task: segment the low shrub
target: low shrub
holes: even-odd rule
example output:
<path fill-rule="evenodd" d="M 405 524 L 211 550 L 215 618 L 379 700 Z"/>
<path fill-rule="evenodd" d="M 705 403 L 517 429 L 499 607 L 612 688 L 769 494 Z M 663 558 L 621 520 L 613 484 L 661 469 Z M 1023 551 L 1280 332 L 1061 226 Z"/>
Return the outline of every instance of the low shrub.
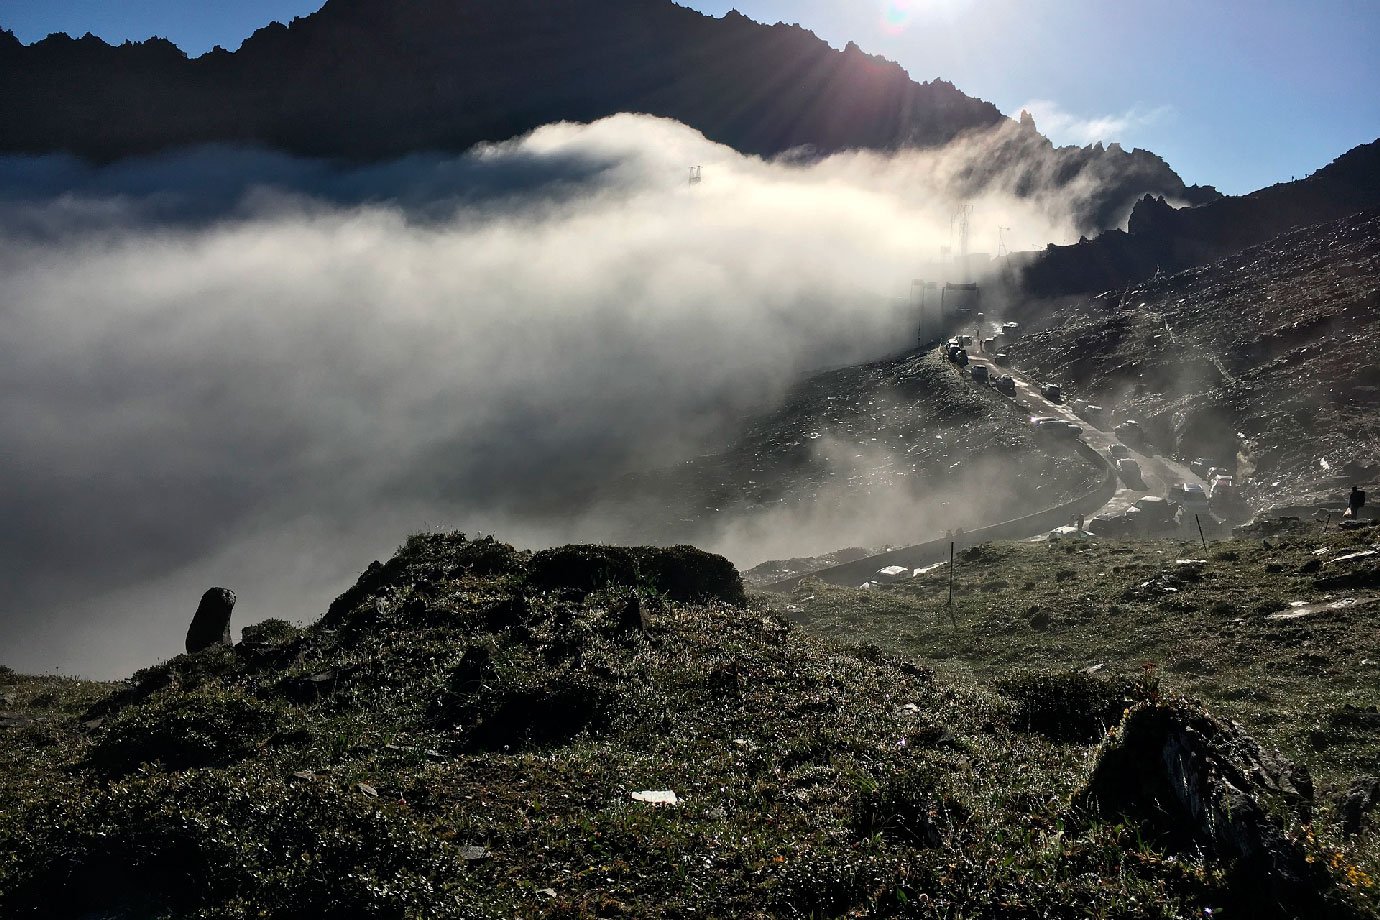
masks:
<path fill-rule="evenodd" d="M 210 687 L 189 692 L 173 690 L 159 692 L 145 701 L 122 709 L 107 722 L 89 757 L 90 764 L 105 773 L 121 776 L 147 763 L 171 770 L 224 765 L 245 757 L 282 726 L 283 714 L 277 707 L 232 689 Z"/>

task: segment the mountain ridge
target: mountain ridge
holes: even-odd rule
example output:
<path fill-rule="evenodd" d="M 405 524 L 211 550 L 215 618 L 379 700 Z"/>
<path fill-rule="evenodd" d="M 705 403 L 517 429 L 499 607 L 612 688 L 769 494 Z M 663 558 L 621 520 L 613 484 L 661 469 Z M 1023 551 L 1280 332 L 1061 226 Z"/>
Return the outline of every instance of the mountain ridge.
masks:
<path fill-rule="evenodd" d="M 191 145 L 219 143 L 256 145 L 298 155 L 356 160 L 384 159 L 425 150 L 462 151 L 480 143 L 511 139 L 552 121 L 591 122 L 619 112 L 641 112 L 675 119 L 741 152 L 764 157 L 942 146 L 967 133 L 1018 127 L 989 102 L 967 96 L 946 80 L 914 82 L 901 66 L 849 44 L 839 51 L 799 25 L 757 23 L 734 11 L 718 19 L 665 0 L 573 0 L 567 3 L 419 0 L 331 0 L 311 16 L 263 26 L 232 52 L 219 48 L 191 59 L 164 38 L 114 47 L 89 34 L 77 40 L 59 33 L 25 46 L 12 33 L 0 32 L 0 116 L 9 127 L 0 140 L 0 152 L 15 154 L 67 152 L 101 162 Z M 1147 193 L 1193 202 L 1216 198 L 1215 190 L 1189 187 L 1158 156 L 1116 147 L 1052 148 L 1053 164 L 1045 171 L 1062 188 L 1092 168 L 1104 183 L 1079 229 L 1103 229 L 1123 221 L 1133 201 Z"/>
<path fill-rule="evenodd" d="M 1380 206 L 1380 139 L 1353 148 L 1301 180 L 1276 184 L 1246 195 L 1224 197 L 1198 207 L 1174 208 L 1161 196 L 1145 195 L 1134 205 L 1125 230 L 1115 228 L 1095 238 L 1064 247 L 1051 245 L 1023 269 L 1023 289 L 1040 297 L 1057 297 L 1117 289 L 1147 280 L 1159 272 L 1170 274 L 1220 259 L 1301 227 L 1333 221 Z"/>

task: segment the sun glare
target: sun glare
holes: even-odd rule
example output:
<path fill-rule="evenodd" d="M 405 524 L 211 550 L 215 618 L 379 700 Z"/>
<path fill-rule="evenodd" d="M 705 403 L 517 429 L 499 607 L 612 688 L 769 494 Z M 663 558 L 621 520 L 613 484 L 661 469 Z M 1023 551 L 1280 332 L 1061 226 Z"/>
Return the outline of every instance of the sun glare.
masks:
<path fill-rule="evenodd" d="M 921 0 L 883 0 L 883 27 L 889 34 L 899 34 L 905 31 L 910 23 L 914 13 Z"/>

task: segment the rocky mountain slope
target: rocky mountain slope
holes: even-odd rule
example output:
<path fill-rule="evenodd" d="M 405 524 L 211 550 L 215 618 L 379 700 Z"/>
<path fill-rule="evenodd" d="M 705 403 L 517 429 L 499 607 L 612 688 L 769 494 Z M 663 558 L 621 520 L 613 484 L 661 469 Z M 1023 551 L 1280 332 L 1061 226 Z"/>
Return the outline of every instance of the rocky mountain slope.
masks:
<path fill-rule="evenodd" d="M 717 19 L 663 0 L 577 0 L 555 4 L 533 0 L 332 0 L 312 16 L 260 29 L 234 53 L 219 49 L 193 60 L 161 38 L 112 48 L 90 34 L 77 40 L 58 34 L 28 46 L 0 31 L 0 153 L 65 151 L 104 161 L 193 144 L 253 144 L 302 155 L 354 159 L 388 158 L 424 150 L 463 151 L 479 142 L 507 140 L 554 121 L 588 122 L 623 111 L 670 117 L 740 151 L 761 155 L 941 145 L 963 134 L 1012 124 L 990 103 L 967 96 L 945 80 L 916 83 L 897 65 L 849 45 L 840 53 L 800 26 L 758 24 L 734 12 Z M 1100 147 L 1023 150 L 1042 157 L 1021 182 L 1052 181 L 1072 190 L 1094 185 L 1086 213 L 1088 232 L 1115 225 L 1143 193 L 1194 201 L 1216 196 L 1210 189 L 1186 189 L 1180 178 L 1155 155 Z"/>
<path fill-rule="evenodd" d="M 1133 207 L 1126 230 L 1116 229 L 1069 247 L 1051 246 L 1023 269 L 1022 285 L 1029 295 L 1051 297 L 1110 290 L 1148 279 L 1158 272 L 1171 273 L 1207 263 L 1297 228 L 1337 219 L 1380 204 L 1380 142 L 1358 146 L 1302 180 L 1278 184 L 1248 195 L 1223 198 L 1199 207 L 1176 207 L 1160 197 L 1147 195 Z"/>
<path fill-rule="evenodd" d="M 1064 385 L 1069 398 L 1082 398 L 1143 422 L 1158 449 L 1189 459 L 1204 456 L 1237 472 L 1245 496 L 1256 508 L 1322 502 L 1338 509 L 1350 484 L 1375 484 L 1380 475 L 1380 373 L 1374 358 L 1380 346 L 1380 210 L 1369 210 L 1340 220 L 1295 230 L 1216 262 L 1087 299 L 1027 306 L 1033 330 L 1013 348 L 1017 363 Z"/>
<path fill-rule="evenodd" d="M 745 595 L 737 573 L 724 560 L 684 546 L 667 550 L 567 547 L 528 554 L 489 539 L 437 534 L 412 538 L 389 563 L 371 565 L 319 622 L 305 628 L 268 620 L 246 631 L 244 642 L 159 663 L 116 685 L 0 673 L 0 912 L 13 917 L 486 917 L 895 916 L 899 917 L 1200 916 L 1219 909 L 1244 916 L 1360 917 L 1374 913 L 1370 815 L 1359 808 L 1358 840 L 1342 844 L 1327 824 L 1312 825 L 1314 789 L 1306 769 L 1289 763 L 1194 704 L 1165 697 L 1155 684 L 1025 675 L 992 690 L 866 646 L 842 647 L 818 642 Z"/>
<path fill-rule="evenodd" d="M 758 562 L 770 555 L 794 556 L 834 551 L 852 542 L 909 544 L 1042 510 L 1091 490 L 1103 474 L 1064 443 L 1035 438 L 1013 403 L 993 390 L 975 385 L 931 350 L 819 374 L 798 386 L 778 409 L 749 421 L 722 452 L 689 459 L 675 467 L 624 478 L 607 502 L 623 501 L 632 509 L 623 517 L 652 524 L 654 530 L 628 532 L 628 540 L 711 541 L 734 557 Z"/>

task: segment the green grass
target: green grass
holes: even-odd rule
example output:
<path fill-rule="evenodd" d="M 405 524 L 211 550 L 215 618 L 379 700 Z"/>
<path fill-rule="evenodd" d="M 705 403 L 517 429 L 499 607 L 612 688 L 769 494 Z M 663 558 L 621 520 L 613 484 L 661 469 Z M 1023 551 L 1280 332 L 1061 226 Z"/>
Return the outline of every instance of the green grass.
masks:
<path fill-rule="evenodd" d="M 861 594 L 819 587 L 805 605 L 812 629 L 848 639 L 847 645 L 814 636 L 776 614 L 784 599 L 744 598 L 715 558 L 688 549 L 624 551 L 578 547 L 539 559 L 493 541 L 437 535 L 414 538 L 388 564 L 370 568 L 317 625 L 269 624 L 233 650 L 178 657 L 114 685 L 0 674 L 6 710 L 36 720 L 0 731 L 0 915 L 49 917 L 591 917 L 630 916 L 1185 917 L 1245 903 L 1222 866 L 1146 843 L 1131 823 L 1075 823 L 1069 805 L 1088 777 L 1103 715 L 1160 693 L 1130 664 L 1124 684 L 1028 674 L 1031 663 L 1052 673 L 1104 652 L 1098 640 L 1075 654 L 1073 643 L 1105 632 L 1096 624 L 1113 579 L 1085 576 L 1101 553 L 1125 566 L 1150 565 L 1155 548 L 1092 548 L 1088 556 L 1021 546 L 987 548 L 965 560 L 959 630 L 937 621 L 942 608 L 923 586 Z M 1325 832 L 1290 827 L 1312 857 L 1328 904 L 1340 917 L 1373 914 L 1365 847 L 1337 848 Z M 1007 637 L 1048 658 L 980 660 Z M 665 808 L 633 801 L 633 791 L 672 789 L 682 802 Z M 1052 612 L 1048 629 L 1031 631 L 1026 610 L 1037 603 Z M 1159 602 L 1121 600 L 1124 623 Z M 987 678 L 1018 660 L 1027 669 L 997 686 Z M 978 572 L 1011 582 L 1005 590 L 981 591 Z M 1083 726 L 1069 734 L 1038 730 L 1046 724 Z M 1075 578 L 1037 577 L 1068 568 Z M 1166 690 L 1181 678 L 1165 666 Z"/>
<path fill-rule="evenodd" d="M 1259 741 L 1308 766 L 1318 787 L 1317 833 L 1340 847 L 1372 878 L 1380 867 L 1380 844 L 1373 824 L 1360 838 L 1341 840 L 1336 831 L 1336 803 L 1354 779 L 1374 773 L 1380 750 L 1380 581 L 1373 557 L 1337 562 L 1328 561 L 1375 547 L 1380 535 L 1375 529 L 1345 531 L 1301 523 L 1274 535 L 1212 543 L 1122 541 L 986 544 L 961 553 L 956 562 L 954 608 L 948 608 L 948 570 L 886 587 L 858 591 L 806 580 L 791 597 L 768 601 L 814 634 L 844 641 L 862 641 L 932 666 L 944 680 L 993 685 L 1015 702 L 1026 724 L 1050 724 L 1053 737 L 1095 737 L 1097 726 L 1114 722 L 1118 698 L 1150 691 L 1199 699 L 1216 715 L 1239 721 Z M 1279 618 L 1295 601 L 1317 606 L 1300 618 Z M 1355 605 L 1331 609 L 1328 604 L 1349 600 Z"/>

